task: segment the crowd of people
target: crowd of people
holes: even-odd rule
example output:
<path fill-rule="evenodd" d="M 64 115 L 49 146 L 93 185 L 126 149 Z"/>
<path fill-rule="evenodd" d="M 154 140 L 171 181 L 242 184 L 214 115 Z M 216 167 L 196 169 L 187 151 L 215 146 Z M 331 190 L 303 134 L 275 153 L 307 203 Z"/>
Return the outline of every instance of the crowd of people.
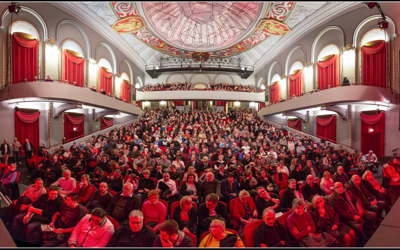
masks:
<path fill-rule="evenodd" d="M 258 118 L 255 112 L 249 109 L 230 109 L 227 113 L 195 110 L 186 113 L 175 109 L 147 109 L 139 121 L 87 139 L 68 148 L 61 147 L 51 155 L 45 148 L 38 150 L 42 160 L 35 166 L 28 164 L 33 184 L 17 199 L 12 203 L 3 219 L 13 238 L 40 246 L 120 247 L 241 247 L 253 245 L 257 247 L 300 246 L 364 246 L 392 206 L 390 194 L 375 178 L 373 173 L 378 165 L 377 158 L 371 150 L 366 156 L 356 151 L 347 152 L 343 147 L 334 149 L 328 141 L 315 141 L 299 132 L 286 131 L 283 127 L 276 127 Z M 245 226 L 257 222 L 261 222 L 254 232 L 253 241 L 250 245 L 245 238 Z M 8 156 L 13 150 L 6 140 L 0 147 L 3 156 Z M 389 163 L 384 167 L 393 172 L 392 181 L 400 181 L 398 171 Z M 24 144 L 24 150 L 33 148 L 32 144 Z M 5 174 L 6 178 L 15 172 L 14 168 Z"/>
<path fill-rule="evenodd" d="M 215 91 L 229 91 L 252 92 L 254 93 L 263 92 L 263 90 L 251 85 L 234 84 L 220 83 L 215 83 L 205 84 L 208 86 L 205 88 L 200 88 L 202 89 L 195 88 L 195 84 L 186 82 L 182 83 L 178 82 L 173 82 L 175 83 L 164 83 L 152 85 L 143 88 L 143 91 L 173 91 L 192 90 Z"/>

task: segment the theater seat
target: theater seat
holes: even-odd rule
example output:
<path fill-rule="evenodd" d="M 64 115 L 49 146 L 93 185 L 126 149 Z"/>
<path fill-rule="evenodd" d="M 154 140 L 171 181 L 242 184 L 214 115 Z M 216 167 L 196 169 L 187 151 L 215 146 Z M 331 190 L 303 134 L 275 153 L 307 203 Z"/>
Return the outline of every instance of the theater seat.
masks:
<path fill-rule="evenodd" d="M 248 224 L 244 227 L 243 234 L 243 241 L 245 246 L 248 247 L 255 247 L 254 242 L 254 230 L 258 227 L 263 223 L 264 223 L 264 220 L 257 220 Z"/>

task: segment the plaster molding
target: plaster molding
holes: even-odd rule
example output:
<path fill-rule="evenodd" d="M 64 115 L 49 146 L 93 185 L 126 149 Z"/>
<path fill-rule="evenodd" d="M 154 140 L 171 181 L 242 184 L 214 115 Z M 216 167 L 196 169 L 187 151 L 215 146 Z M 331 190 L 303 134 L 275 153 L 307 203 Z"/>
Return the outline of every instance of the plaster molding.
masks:
<path fill-rule="evenodd" d="M 311 50 L 311 60 L 310 58 L 311 63 L 315 63 L 316 58 L 315 57 L 315 51 L 316 45 L 317 45 L 320 38 L 326 33 L 332 30 L 337 30 L 341 32 L 343 39 L 343 44 L 346 44 L 345 39 L 345 35 L 343 31 L 340 27 L 336 26 L 329 26 L 325 28 L 316 36 L 316 37 L 313 42 Z M 339 55 L 341 50 L 337 45 L 336 45 L 337 46 L 339 50 Z M 318 52 L 320 53 L 322 50 Z M 326 47 L 325 45 L 324 49 Z M 329 45 L 331 45 L 330 43 Z"/>
<path fill-rule="evenodd" d="M 121 62 L 120 66 L 120 70 L 122 68 L 122 64 L 125 62 L 126 63 L 128 67 L 130 72 L 130 76 L 128 77 L 130 77 L 129 81 L 130 80 L 131 85 L 134 85 L 133 76 L 133 72 L 130 64 L 128 60 L 127 59 L 123 59 Z"/>
<path fill-rule="evenodd" d="M 96 121 L 101 120 L 99 119 L 107 115 L 114 115 L 119 114 L 121 113 L 117 110 L 103 110 L 105 111 L 96 112 L 95 115 L 95 119 Z"/>
<path fill-rule="evenodd" d="M 220 73 L 216 74 L 212 80 L 212 83 L 216 83 L 216 81 L 214 81 L 218 78 L 217 77 L 221 75 L 221 76 L 223 75 L 228 76 L 231 80 L 233 85 L 234 84 L 235 84 L 234 78 L 230 75 L 225 73 Z"/>
<path fill-rule="evenodd" d="M 204 74 L 192 74 L 189 78 L 189 82 L 192 82 L 193 77 L 197 76 L 198 75 L 205 75 L 208 79 L 209 80 L 208 84 L 210 84 L 212 81 L 211 77 L 206 73 L 202 73 Z"/>
<path fill-rule="evenodd" d="M 107 48 L 111 55 L 113 60 L 113 74 L 116 74 L 118 72 L 117 67 L 116 57 L 114 52 L 112 48 L 108 44 L 104 42 L 100 42 L 96 47 L 95 56 L 96 59 L 98 55 L 98 50 L 100 46 L 103 46 Z"/>
<path fill-rule="evenodd" d="M 289 66 L 288 64 L 291 57 L 295 50 L 300 49 L 303 51 L 304 59 L 301 61 L 303 64 L 304 67 L 304 63 L 308 60 L 306 60 L 307 56 L 305 48 L 301 45 L 296 45 L 298 46 L 293 47 L 289 52 L 286 58 L 285 63 L 285 74 L 288 75 L 289 75 Z M 298 61 L 297 59 L 295 62 Z"/>
<path fill-rule="evenodd" d="M 87 55 L 87 59 L 90 59 L 91 57 L 91 51 L 90 40 L 87 34 L 80 24 L 76 23 L 75 21 L 66 19 L 67 20 L 63 20 L 57 25 L 56 32 L 56 43 L 59 43 L 59 31 L 62 25 L 66 24 L 70 24 L 74 26 L 80 30 L 85 39 L 86 43 Z"/>
<path fill-rule="evenodd" d="M 335 105 L 325 105 L 323 106 L 325 110 L 332 111 L 336 113 L 343 119 L 348 119 L 349 115 L 349 110 L 347 105 L 346 108 L 343 108 L 339 106 Z"/>
<path fill-rule="evenodd" d="M 377 20 L 381 18 L 381 15 L 377 14 L 375 15 L 373 15 L 366 18 L 362 21 L 360 23 L 355 30 L 353 36 L 353 46 L 356 48 L 358 48 L 357 40 L 360 32 L 363 27 L 368 23 L 372 21 Z M 392 29 L 392 38 L 397 36 L 394 23 L 392 19 L 390 17 L 386 16 L 386 19 L 390 25 L 390 26 Z M 391 38 L 390 40 L 392 40 Z"/>
<path fill-rule="evenodd" d="M 53 105 L 53 118 L 58 117 L 64 112 L 71 109 L 75 109 L 79 108 L 82 109 L 82 105 L 77 103 L 66 103 L 61 105 L 57 107 L 54 107 Z"/>
<path fill-rule="evenodd" d="M 271 75 L 273 67 L 277 64 L 280 66 L 279 62 L 278 61 L 274 61 L 271 65 L 268 72 L 268 80 L 267 78 L 268 82 L 268 86 L 269 86 L 271 85 L 272 75 Z M 281 75 L 280 73 L 277 74 Z"/>
<path fill-rule="evenodd" d="M 261 59 L 256 62 L 254 66 L 255 74 L 259 73 L 268 63 L 274 59 L 284 50 L 291 46 L 303 37 L 309 34 L 309 33 L 325 23 L 326 23 L 338 17 L 356 9 L 363 7 L 363 4 L 360 2 L 332 2 L 322 8 L 316 12 L 309 16 L 301 23 L 303 25 L 293 29 L 293 30 L 281 39 L 279 43 L 275 46 L 273 50 L 269 50 Z"/>
<path fill-rule="evenodd" d="M 186 75 L 181 73 L 172 73 L 174 74 L 169 74 L 165 81 L 167 83 L 169 83 L 170 76 L 171 77 L 175 75 L 182 75 L 187 83 L 188 81 L 188 79 Z"/>
<path fill-rule="evenodd" d="M 308 110 L 304 113 L 299 111 L 287 111 L 283 113 L 286 116 L 294 116 L 300 119 L 304 122 L 308 123 L 308 115 L 309 111 Z"/>
<path fill-rule="evenodd" d="M 64 11 L 89 27 L 102 36 L 119 50 L 123 54 L 129 58 L 144 74 L 146 62 L 142 58 L 137 51 L 132 48 L 122 37 L 118 35 L 116 37 L 115 32 L 107 22 L 103 20 L 90 10 L 83 3 L 77 2 L 58 2 L 54 3 L 50 2 L 48 3 Z"/>
<path fill-rule="evenodd" d="M 49 39 L 48 30 L 47 25 L 43 18 L 34 10 L 30 8 L 25 6 L 21 6 L 21 12 L 24 12 L 29 13 L 35 17 L 40 23 L 42 27 L 43 31 L 43 36 L 44 42 L 48 41 Z M 5 18 L 9 13 L 8 7 L 3 13 L 1 20 L 1 24 L 0 28 L 3 29 L 4 29 L 4 24 Z"/>

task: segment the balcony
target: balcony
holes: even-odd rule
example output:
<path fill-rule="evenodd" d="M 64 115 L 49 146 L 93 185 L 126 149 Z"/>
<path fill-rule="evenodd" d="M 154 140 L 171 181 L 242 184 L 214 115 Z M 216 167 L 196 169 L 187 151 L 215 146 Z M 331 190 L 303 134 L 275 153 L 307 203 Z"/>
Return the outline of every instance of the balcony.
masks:
<path fill-rule="evenodd" d="M 56 82 L 48 82 L 40 81 L 38 82 L 26 82 L 10 85 L 2 88 L 0 92 L 0 102 L 16 99 L 23 101 L 59 101 L 74 102 L 101 108 L 116 110 L 128 114 L 140 115 L 144 112 L 140 108 L 134 105 L 90 90 L 86 88 L 82 88 L 72 85 Z"/>
<path fill-rule="evenodd" d="M 263 108 L 258 112 L 261 116 L 285 112 L 286 111 L 294 111 L 326 105 L 341 104 L 351 104 L 363 102 L 369 102 L 393 104 L 398 104 L 398 94 L 389 89 L 378 87 L 358 85 L 353 85 L 351 86 L 346 86 L 333 88 L 311 93 L 307 93 L 299 97 L 286 100 Z"/>
<path fill-rule="evenodd" d="M 169 101 L 173 100 L 176 101 L 180 100 L 185 101 L 233 101 L 256 102 L 265 102 L 265 92 L 256 93 L 250 92 L 228 91 L 215 91 L 193 90 L 185 90 L 183 91 L 147 91 L 149 92 L 137 91 L 136 94 L 136 99 L 139 101 Z"/>

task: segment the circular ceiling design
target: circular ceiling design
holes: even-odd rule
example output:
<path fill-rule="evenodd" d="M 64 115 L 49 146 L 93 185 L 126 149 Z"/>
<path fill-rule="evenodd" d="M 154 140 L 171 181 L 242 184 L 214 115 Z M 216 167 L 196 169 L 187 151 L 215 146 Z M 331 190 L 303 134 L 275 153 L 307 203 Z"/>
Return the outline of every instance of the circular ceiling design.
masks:
<path fill-rule="evenodd" d="M 195 51 L 212 51 L 224 49 L 235 44 L 241 40 L 252 30 L 254 25 L 260 19 L 262 2 L 142 2 L 143 17 L 146 21 L 146 24 L 162 39 L 174 46 L 184 50 Z"/>

